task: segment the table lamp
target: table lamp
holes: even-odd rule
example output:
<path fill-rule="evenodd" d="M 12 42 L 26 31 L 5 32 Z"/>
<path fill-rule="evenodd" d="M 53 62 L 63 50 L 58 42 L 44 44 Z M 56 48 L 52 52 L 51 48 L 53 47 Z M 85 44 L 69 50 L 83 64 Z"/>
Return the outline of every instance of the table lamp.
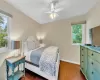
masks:
<path fill-rule="evenodd" d="M 14 50 L 14 56 L 19 56 L 20 54 L 20 41 L 11 41 L 11 49 Z"/>

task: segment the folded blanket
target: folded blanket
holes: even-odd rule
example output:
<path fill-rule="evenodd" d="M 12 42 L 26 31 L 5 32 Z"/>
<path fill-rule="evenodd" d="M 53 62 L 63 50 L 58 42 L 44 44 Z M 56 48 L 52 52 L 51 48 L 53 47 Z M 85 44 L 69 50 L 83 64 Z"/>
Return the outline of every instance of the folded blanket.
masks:
<path fill-rule="evenodd" d="M 39 63 L 40 70 L 44 72 L 48 75 L 53 76 L 55 76 L 56 72 L 56 62 L 58 50 L 58 47 L 52 46 L 47 48 L 43 51 L 43 52 L 41 57 Z"/>
<path fill-rule="evenodd" d="M 35 66 L 39 67 L 39 62 L 41 55 L 44 50 L 44 48 L 40 48 L 40 49 L 35 50 L 31 52 L 30 58 L 31 64 L 32 62 Z"/>

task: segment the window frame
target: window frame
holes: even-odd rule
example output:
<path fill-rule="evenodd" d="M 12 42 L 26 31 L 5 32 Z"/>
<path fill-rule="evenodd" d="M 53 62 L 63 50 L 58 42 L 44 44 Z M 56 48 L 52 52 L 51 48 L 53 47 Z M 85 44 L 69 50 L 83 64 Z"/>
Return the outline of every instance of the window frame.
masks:
<path fill-rule="evenodd" d="M 84 23 L 80 23 L 78 24 L 82 24 L 82 43 L 73 43 L 73 34 L 72 29 L 73 31 L 72 25 L 78 25 L 76 24 L 72 24 L 71 27 L 71 44 L 74 45 L 80 45 L 85 44 L 85 40 L 86 32 L 85 33 L 86 28 L 86 24 Z"/>
<path fill-rule="evenodd" d="M 2 15 L 7 17 L 7 36 L 8 34 L 7 39 L 7 43 L 8 41 L 7 46 L 8 47 L 4 47 L 0 48 L 0 53 L 8 52 L 10 47 L 10 17 L 4 14 L 0 13 L 0 17 Z"/>

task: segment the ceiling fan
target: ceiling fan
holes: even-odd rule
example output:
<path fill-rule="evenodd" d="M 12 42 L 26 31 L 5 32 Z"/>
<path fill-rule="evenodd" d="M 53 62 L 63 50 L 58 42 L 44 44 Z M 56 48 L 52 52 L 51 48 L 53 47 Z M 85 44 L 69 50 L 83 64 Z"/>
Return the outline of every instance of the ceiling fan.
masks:
<path fill-rule="evenodd" d="M 44 13 L 51 14 L 49 15 L 51 19 L 54 19 L 58 16 L 60 15 L 56 14 L 64 9 L 62 8 L 57 8 L 56 10 L 56 6 L 58 2 L 57 0 L 53 1 L 51 1 L 50 4 L 50 11 Z"/>

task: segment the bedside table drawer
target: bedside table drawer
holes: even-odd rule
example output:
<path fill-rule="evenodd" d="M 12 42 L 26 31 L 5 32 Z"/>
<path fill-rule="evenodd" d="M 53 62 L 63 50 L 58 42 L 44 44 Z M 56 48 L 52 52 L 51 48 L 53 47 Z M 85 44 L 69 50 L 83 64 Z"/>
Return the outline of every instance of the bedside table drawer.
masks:
<path fill-rule="evenodd" d="M 14 65 L 14 67 L 16 67 L 20 64 L 25 62 L 25 59 L 24 58 L 20 60 L 15 62 Z"/>

